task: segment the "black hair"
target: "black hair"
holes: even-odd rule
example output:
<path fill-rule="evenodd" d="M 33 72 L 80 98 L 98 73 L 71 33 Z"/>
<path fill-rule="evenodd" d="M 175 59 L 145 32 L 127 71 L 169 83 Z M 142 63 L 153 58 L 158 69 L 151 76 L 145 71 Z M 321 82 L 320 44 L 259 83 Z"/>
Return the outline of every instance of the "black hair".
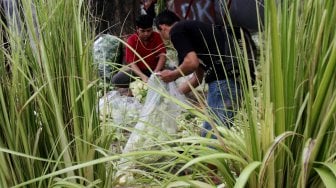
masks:
<path fill-rule="evenodd" d="M 153 27 L 153 17 L 152 17 L 148 15 L 140 15 L 140 16 L 136 18 L 135 22 L 137 27 L 144 29 L 150 28 Z"/>
<path fill-rule="evenodd" d="M 159 25 L 164 24 L 168 25 L 169 26 L 173 25 L 176 22 L 180 21 L 180 17 L 178 16 L 173 12 L 169 10 L 165 10 L 161 12 L 160 12 L 155 19 L 155 24 L 158 29 L 160 29 Z"/>

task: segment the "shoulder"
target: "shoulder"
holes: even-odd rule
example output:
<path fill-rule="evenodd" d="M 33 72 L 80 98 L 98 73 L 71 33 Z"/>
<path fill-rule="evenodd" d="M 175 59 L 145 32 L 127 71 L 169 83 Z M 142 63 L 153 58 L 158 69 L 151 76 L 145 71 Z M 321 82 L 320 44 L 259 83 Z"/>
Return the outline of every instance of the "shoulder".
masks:
<path fill-rule="evenodd" d="M 131 34 L 127 39 L 127 43 L 131 43 L 137 41 L 139 38 L 137 34 L 135 33 L 133 34 Z"/>
<path fill-rule="evenodd" d="M 153 31 L 152 35 L 152 39 L 155 41 L 162 42 L 162 40 L 161 36 L 158 32 L 154 31 Z"/>
<path fill-rule="evenodd" d="M 172 31 L 173 32 L 190 31 L 198 30 L 200 28 L 206 27 L 210 25 L 196 20 L 182 20 L 184 21 L 180 21 L 173 26 Z"/>
<path fill-rule="evenodd" d="M 161 36 L 158 32 L 154 31 L 153 31 L 152 35 L 154 36 L 152 37 L 161 37 Z"/>
<path fill-rule="evenodd" d="M 205 25 L 209 25 L 205 23 L 197 20 L 182 20 L 184 21 L 180 21 L 177 23 L 176 24 L 177 27 L 188 27 L 193 26 L 193 27 Z"/>

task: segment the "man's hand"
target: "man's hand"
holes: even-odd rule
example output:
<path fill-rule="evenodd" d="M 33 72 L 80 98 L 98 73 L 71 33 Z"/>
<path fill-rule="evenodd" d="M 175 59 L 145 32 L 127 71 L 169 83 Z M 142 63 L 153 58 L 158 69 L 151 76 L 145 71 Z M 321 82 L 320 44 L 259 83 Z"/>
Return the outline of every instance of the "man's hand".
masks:
<path fill-rule="evenodd" d="M 174 81 L 178 78 L 192 73 L 198 69 L 199 69 L 199 61 L 197 55 L 194 51 L 192 51 L 188 53 L 184 59 L 183 63 L 176 69 L 174 70 L 164 70 L 156 74 L 165 82 L 170 82 Z"/>
<path fill-rule="evenodd" d="M 156 73 L 161 79 L 163 81 L 167 83 L 170 82 L 174 81 L 179 77 L 179 73 L 178 75 L 176 71 L 178 70 L 163 70 L 163 71 Z"/>
<path fill-rule="evenodd" d="M 143 75 L 139 77 L 141 78 L 143 82 L 147 83 L 148 79 L 149 78 L 145 75 Z"/>

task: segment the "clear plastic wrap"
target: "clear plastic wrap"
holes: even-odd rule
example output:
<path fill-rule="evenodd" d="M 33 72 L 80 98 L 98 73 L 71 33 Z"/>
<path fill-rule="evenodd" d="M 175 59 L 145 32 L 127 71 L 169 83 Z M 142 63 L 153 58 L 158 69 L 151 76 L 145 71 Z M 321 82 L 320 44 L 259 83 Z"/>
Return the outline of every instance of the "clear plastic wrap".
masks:
<path fill-rule="evenodd" d="M 159 78 L 152 74 L 148 81 L 148 91 L 144 106 L 141 111 L 139 119 L 123 150 L 123 153 L 127 153 L 135 151 L 139 151 L 155 149 L 159 149 L 159 143 L 173 139 L 177 132 L 177 128 L 176 117 L 182 112 L 182 108 L 173 102 L 173 100 L 185 101 L 186 100 L 184 95 L 178 92 L 177 87 L 175 82 L 166 83 L 162 82 Z M 131 177 L 129 169 L 134 168 L 134 164 L 130 158 L 125 158 L 120 161 L 117 176 L 124 175 L 123 180 Z M 140 161 L 145 163 L 154 162 L 160 158 L 159 156 L 142 156 Z"/>
<path fill-rule="evenodd" d="M 100 78 L 109 82 L 114 73 L 117 69 L 116 68 L 121 65 L 122 57 L 122 44 L 115 36 L 107 34 L 102 34 L 94 43 L 93 49 L 94 61 L 97 66 L 98 66 L 98 70 L 99 76 Z"/>
<path fill-rule="evenodd" d="M 141 111 L 143 106 L 138 100 L 133 97 L 121 96 L 118 91 L 111 91 L 101 98 L 100 97 L 99 104 L 99 110 L 100 118 L 101 120 L 106 119 L 112 119 L 113 123 L 117 125 L 123 124 L 124 125 L 134 126 L 138 120 L 140 111 Z"/>

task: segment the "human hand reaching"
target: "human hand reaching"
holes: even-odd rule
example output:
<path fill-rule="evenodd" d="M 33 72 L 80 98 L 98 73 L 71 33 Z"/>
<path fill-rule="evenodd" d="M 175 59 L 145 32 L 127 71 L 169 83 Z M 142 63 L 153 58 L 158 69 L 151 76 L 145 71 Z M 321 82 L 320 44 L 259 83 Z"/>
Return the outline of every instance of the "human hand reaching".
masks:
<path fill-rule="evenodd" d="M 170 82 L 175 81 L 178 77 L 177 73 L 176 75 L 176 70 L 164 70 L 155 74 L 160 77 L 161 80 L 167 83 Z"/>
<path fill-rule="evenodd" d="M 148 79 L 149 78 L 145 75 L 143 75 L 140 77 L 143 82 L 147 83 Z"/>

